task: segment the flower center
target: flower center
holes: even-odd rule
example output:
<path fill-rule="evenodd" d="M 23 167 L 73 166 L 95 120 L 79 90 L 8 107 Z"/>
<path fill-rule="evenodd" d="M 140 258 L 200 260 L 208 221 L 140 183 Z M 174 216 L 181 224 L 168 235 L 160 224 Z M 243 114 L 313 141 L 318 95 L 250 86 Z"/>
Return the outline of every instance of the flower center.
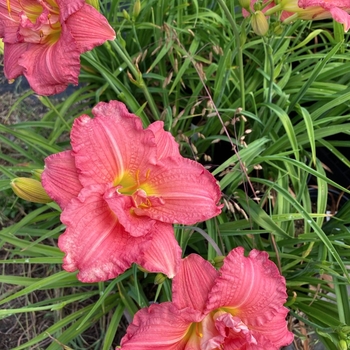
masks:
<path fill-rule="evenodd" d="M 147 170 L 145 174 L 141 174 L 141 173 L 138 169 L 134 174 L 126 173 L 120 181 L 114 184 L 118 192 L 118 193 L 132 197 L 134 205 L 133 212 L 140 214 L 143 209 L 146 209 L 164 204 L 164 201 L 159 197 L 148 194 L 150 193 L 154 193 L 152 186 L 147 183 L 150 175 L 150 170 Z"/>
<path fill-rule="evenodd" d="M 193 344 L 197 343 L 200 349 L 207 350 L 220 350 L 225 348 L 225 344 L 233 348 L 241 348 L 242 344 L 247 345 L 251 344 L 257 345 L 257 341 L 248 326 L 238 317 L 222 309 L 218 309 L 208 314 L 200 323 L 192 323 L 186 334 L 187 343 Z"/>
<path fill-rule="evenodd" d="M 54 0 L 37 0 L 37 3 L 24 3 L 20 0 L 16 4 L 11 4 L 11 0 L 6 0 L 9 17 L 7 18 L 19 24 L 17 35 L 18 42 L 24 42 L 40 44 L 54 44 L 59 39 L 61 32 L 61 24 L 59 20 L 59 8 L 57 4 Z"/>

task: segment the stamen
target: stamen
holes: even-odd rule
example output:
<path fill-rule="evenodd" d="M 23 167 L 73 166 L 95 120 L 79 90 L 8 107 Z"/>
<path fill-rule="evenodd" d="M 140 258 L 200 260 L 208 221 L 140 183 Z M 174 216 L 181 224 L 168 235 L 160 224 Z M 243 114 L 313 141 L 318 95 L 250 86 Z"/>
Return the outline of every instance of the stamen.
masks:
<path fill-rule="evenodd" d="M 196 330 L 195 328 L 196 335 L 200 337 L 201 338 L 203 337 L 203 333 L 201 332 L 202 326 L 202 324 L 201 323 L 197 323 L 196 326 Z"/>
<path fill-rule="evenodd" d="M 11 11 L 10 0 L 6 0 L 8 12 L 10 16 L 11 15 Z"/>
<path fill-rule="evenodd" d="M 47 3 L 46 1 L 42 0 L 38 0 L 41 5 L 50 12 L 55 14 L 59 15 L 59 9 L 55 10 L 53 6 Z"/>
<path fill-rule="evenodd" d="M 52 30 L 57 30 L 61 29 L 61 26 L 59 22 L 58 23 L 56 21 L 55 25 L 56 23 L 59 25 L 55 28 L 54 26 L 51 22 L 50 20 L 51 16 L 51 14 L 48 14 L 48 19 L 49 25 Z"/>
<path fill-rule="evenodd" d="M 136 172 L 135 177 L 136 183 L 137 181 L 137 186 L 140 186 L 139 175 L 140 171 L 139 168 Z"/>

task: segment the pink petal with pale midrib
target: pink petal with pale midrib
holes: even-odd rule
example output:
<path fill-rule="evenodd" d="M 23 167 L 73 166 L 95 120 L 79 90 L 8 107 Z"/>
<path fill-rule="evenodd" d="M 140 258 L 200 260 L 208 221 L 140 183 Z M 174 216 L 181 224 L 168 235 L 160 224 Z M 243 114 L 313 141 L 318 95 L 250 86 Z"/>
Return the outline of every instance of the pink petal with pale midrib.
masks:
<path fill-rule="evenodd" d="M 150 242 L 139 257 L 136 262 L 150 272 L 160 272 L 167 275 L 169 278 L 173 278 L 177 274 L 180 264 L 182 251 L 178 243 L 175 238 L 173 228 L 171 224 L 167 224 L 156 222 L 152 230 Z"/>
<path fill-rule="evenodd" d="M 224 264 L 220 270 L 221 275 L 216 281 L 214 286 L 210 292 L 207 306 L 207 310 L 213 310 L 222 307 L 230 307 L 238 317 L 249 327 L 261 325 L 272 320 L 274 316 L 280 312 L 287 298 L 284 276 L 281 276 L 275 264 L 269 260 L 267 253 L 254 250 L 250 252 L 249 257 L 244 257 L 244 249 L 240 247 L 231 251 L 225 259 Z"/>
<path fill-rule="evenodd" d="M 118 183 L 126 173 L 134 174 L 140 169 L 147 168 L 147 164 L 156 162 L 156 146 L 154 142 L 154 137 L 152 132 L 142 129 L 142 124 L 139 118 L 128 112 L 124 104 L 116 101 L 110 101 L 110 103 L 99 103 L 92 111 L 95 116 L 93 119 L 86 115 L 82 116 L 74 121 L 71 136 L 71 141 L 76 161 L 77 168 L 79 169 L 81 182 L 86 186 L 98 183 Z"/>
<path fill-rule="evenodd" d="M 17 63 L 24 67 L 24 74 L 33 90 L 40 95 L 50 95 L 59 93 L 65 90 L 69 83 L 77 85 L 80 68 L 80 53 L 71 35 L 67 30 L 66 26 L 62 24 L 62 30 L 61 35 L 58 41 L 51 45 L 47 44 L 32 44 L 28 46 L 28 50 L 22 54 Z"/>
<path fill-rule="evenodd" d="M 65 151 L 50 156 L 45 159 L 45 168 L 41 178 L 43 186 L 51 198 L 58 203 L 61 208 L 64 209 L 70 201 L 73 198 L 77 197 L 82 188 L 82 186 L 79 180 L 77 170 L 75 166 L 74 158 L 71 151 Z"/>
<path fill-rule="evenodd" d="M 100 14 L 97 10 L 88 4 L 83 4 L 85 5 L 66 19 L 66 24 L 73 37 L 78 48 L 81 53 L 91 50 L 95 47 L 103 44 L 107 40 L 113 40 L 115 37 L 115 32 L 104 16 Z"/>
<path fill-rule="evenodd" d="M 144 245 L 148 243 L 149 237 L 139 239 L 131 237 L 118 222 L 117 218 L 109 208 L 107 203 L 103 199 L 104 186 L 100 185 L 83 188 L 77 199 L 73 199 L 65 209 L 61 216 L 61 222 L 68 226 L 66 232 L 59 237 L 59 247 L 65 254 L 63 268 L 71 272 L 79 270 L 78 278 L 84 282 L 96 282 L 114 278 L 127 269 L 139 258 L 140 252 L 144 249 Z"/>
<path fill-rule="evenodd" d="M 153 304 L 148 308 L 141 309 L 135 314 L 134 319 L 127 329 L 127 333 L 121 341 L 121 350 L 128 350 L 183 350 L 187 349 L 196 350 L 201 350 L 197 341 L 197 345 L 192 343 L 192 347 L 185 347 L 188 342 L 185 338 L 186 333 L 192 322 L 186 321 L 183 316 L 189 318 L 192 312 L 186 309 L 180 311 L 174 308 L 173 304 L 169 302 L 158 304 Z M 192 315 L 192 319 L 196 319 L 196 315 Z"/>
<path fill-rule="evenodd" d="M 168 157 L 161 160 L 157 165 L 148 167 L 149 171 L 149 178 L 146 183 L 150 187 L 147 191 L 147 196 L 159 196 L 165 204 L 144 209 L 140 208 L 134 210 L 137 215 L 145 215 L 156 220 L 164 222 L 191 225 L 201 221 L 207 220 L 221 213 L 222 206 L 217 205 L 221 195 L 220 189 L 215 179 L 203 166 L 198 163 L 182 157 Z"/>
<path fill-rule="evenodd" d="M 220 275 L 211 264 L 196 254 L 192 254 L 182 260 L 179 271 L 173 280 L 172 291 L 172 297 L 174 305 L 179 309 L 182 309 L 188 307 L 198 311 L 203 312 L 207 302 L 209 292 L 213 286 L 216 278 Z"/>

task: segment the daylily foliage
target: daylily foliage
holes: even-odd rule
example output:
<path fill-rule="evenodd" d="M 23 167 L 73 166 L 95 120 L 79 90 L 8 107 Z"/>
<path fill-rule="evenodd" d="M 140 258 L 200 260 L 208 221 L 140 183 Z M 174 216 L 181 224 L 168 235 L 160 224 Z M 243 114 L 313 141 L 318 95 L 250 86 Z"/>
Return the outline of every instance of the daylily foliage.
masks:
<path fill-rule="evenodd" d="M 79 270 L 78 278 L 86 283 L 110 279 L 125 271 L 134 262 L 153 272 L 161 272 L 173 278 L 177 271 L 181 257 L 181 250 L 174 236 L 172 224 L 177 223 L 189 225 L 214 217 L 220 213 L 222 207 L 217 205 L 221 194 L 215 179 L 203 166 L 196 162 L 182 157 L 179 152 L 179 147 L 170 133 L 163 130 L 163 122 L 154 122 L 147 129 L 143 129 L 141 121 L 137 116 L 129 113 L 123 103 L 116 101 L 102 102 L 93 108 L 94 119 L 84 115 L 75 120 L 71 134 L 72 150 L 52 155 L 45 160 L 46 167 L 42 175 L 42 183 L 47 192 L 63 209 L 61 220 L 67 227 L 66 231 L 59 239 L 59 248 L 66 253 L 63 266 L 68 271 Z"/>
<path fill-rule="evenodd" d="M 4 71 L 7 79 L 12 80 L 21 75 L 26 77 L 32 89 L 40 95 L 50 95 L 59 93 L 65 90 L 68 84 L 78 84 L 78 78 L 80 70 L 80 54 L 102 44 L 107 40 L 114 40 L 115 32 L 104 17 L 92 6 L 87 4 L 84 0 L 0 0 L 0 38 L 3 38 L 4 46 Z"/>
<path fill-rule="evenodd" d="M 252 250 L 248 257 L 244 257 L 244 249 L 240 247 L 231 251 L 225 259 L 222 267 L 219 272 L 207 261 L 198 255 L 193 254 L 182 260 L 180 269 L 173 281 L 173 301 L 159 304 L 154 304 L 137 312 L 121 343 L 122 350 L 145 350 L 149 349 L 170 350 L 216 350 L 221 349 L 262 350 L 277 350 L 293 341 L 293 334 L 288 331 L 285 319 L 288 311 L 283 305 L 286 300 L 286 287 L 284 278 L 280 274 L 275 264 L 269 260 L 266 252 Z"/>

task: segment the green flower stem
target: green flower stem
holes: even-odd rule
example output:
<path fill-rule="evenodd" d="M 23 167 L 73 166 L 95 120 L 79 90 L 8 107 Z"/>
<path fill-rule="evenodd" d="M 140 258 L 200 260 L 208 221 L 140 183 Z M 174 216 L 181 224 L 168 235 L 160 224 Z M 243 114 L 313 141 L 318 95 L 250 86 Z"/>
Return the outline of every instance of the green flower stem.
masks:
<path fill-rule="evenodd" d="M 126 63 L 132 74 L 134 78 L 134 83 L 142 90 L 147 101 L 148 102 L 154 118 L 158 121 L 160 118 L 159 111 L 152 96 L 146 86 L 142 77 L 142 73 L 138 69 L 132 62 L 130 57 L 120 45 L 120 43 L 116 40 L 110 42 L 112 46 L 116 51 L 120 58 Z"/>
<path fill-rule="evenodd" d="M 245 82 L 244 77 L 243 56 L 243 52 L 242 50 L 240 36 L 237 25 L 228 8 L 224 0 L 218 0 L 218 2 L 220 6 L 224 12 L 231 26 L 236 40 L 237 52 L 238 59 L 239 73 L 240 84 L 241 106 L 244 111 L 245 109 L 245 88 L 244 84 Z"/>
<path fill-rule="evenodd" d="M 271 8 L 264 12 L 265 16 L 269 16 L 279 11 L 283 10 L 282 4 L 279 4 Z"/>

